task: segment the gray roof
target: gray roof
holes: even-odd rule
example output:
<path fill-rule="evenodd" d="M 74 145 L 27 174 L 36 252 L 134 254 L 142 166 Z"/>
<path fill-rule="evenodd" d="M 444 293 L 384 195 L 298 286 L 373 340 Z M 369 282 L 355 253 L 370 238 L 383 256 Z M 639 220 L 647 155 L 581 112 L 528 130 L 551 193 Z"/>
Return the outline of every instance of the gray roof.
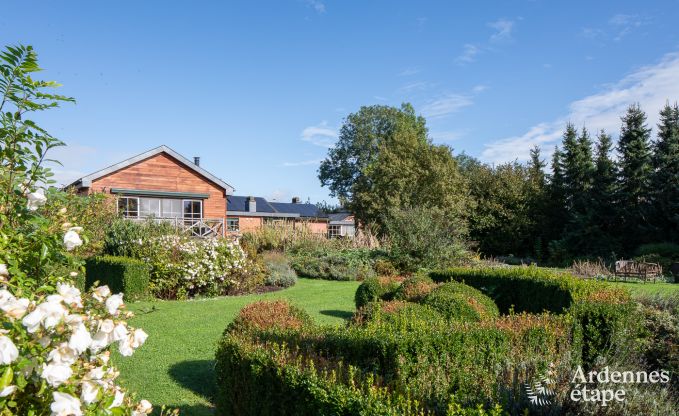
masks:
<path fill-rule="evenodd" d="M 93 181 L 100 178 L 161 153 L 165 153 L 178 161 L 190 169 L 224 189 L 227 195 L 231 195 L 235 189 L 230 185 L 172 149 L 164 145 L 155 148 L 142 153 L 118 163 L 78 179 L 69 186 L 90 187 Z"/>
<path fill-rule="evenodd" d="M 247 201 L 249 197 L 245 196 L 228 195 L 227 198 L 227 212 L 236 215 L 283 217 L 322 218 L 327 218 L 327 215 L 320 210 L 315 204 L 299 203 L 292 203 L 270 202 L 261 197 L 255 197 L 256 205 L 256 212 L 249 212 Z"/>
<path fill-rule="evenodd" d="M 341 212 L 337 213 L 334 213 L 328 214 L 330 221 L 347 221 L 348 216 L 349 217 L 353 215 L 352 214 L 348 212 Z M 350 220 L 351 223 L 354 220 Z"/>

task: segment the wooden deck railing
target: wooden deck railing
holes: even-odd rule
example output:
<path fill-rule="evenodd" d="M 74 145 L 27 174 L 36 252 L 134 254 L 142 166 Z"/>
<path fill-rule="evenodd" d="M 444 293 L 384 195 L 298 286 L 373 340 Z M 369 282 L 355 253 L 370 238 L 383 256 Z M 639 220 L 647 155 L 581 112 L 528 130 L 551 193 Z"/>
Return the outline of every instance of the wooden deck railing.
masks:
<path fill-rule="evenodd" d="M 161 222 L 171 223 L 176 229 L 183 232 L 190 233 L 190 235 L 204 238 L 207 237 L 225 236 L 225 222 L 224 218 L 199 218 L 195 219 L 185 218 L 173 218 L 151 217 L 145 218 L 127 218 L 136 222 L 152 221 L 160 223 Z"/>

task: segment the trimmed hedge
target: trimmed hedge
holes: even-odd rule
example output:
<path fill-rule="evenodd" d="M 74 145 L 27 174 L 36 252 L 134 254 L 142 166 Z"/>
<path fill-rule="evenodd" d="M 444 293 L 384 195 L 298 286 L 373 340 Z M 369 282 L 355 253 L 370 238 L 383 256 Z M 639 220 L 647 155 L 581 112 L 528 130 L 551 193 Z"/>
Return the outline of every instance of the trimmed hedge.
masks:
<path fill-rule="evenodd" d="M 417 274 L 410 277 L 406 278 L 396 291 L 394 295 L 394 299 L 420 303 L 437 285 L 427 274 Z"/>
<path fill-rule="evenodd" d="M 463 409 L 498 407 L 508 409 L 526 408 L 522 382 L 545 370 L 550 363 L 561 363 L 568 355 L 570 328 L 564 319 L 551 316 L 514 315 L 493 321 L 471 325 L 443 321 L 410 323 L 409 328 L 397 328 L 389 322 L 371 322 L 368 326 L 328 327 L 309 327 L 302 331 L 256 330 L 245 332 L 228 331 L 220 342 L 216 356 L 217 392 L 217 415 L 237 414 L 242 415 L 301 415 L 468 414 Z"/>
<path fill-rule="evenodd" d="M 451 281 L 463 282 L 480 290 L 494 300 L 501 312 L 506 313 L 511 310 L 534 313 L 545 311 L 567 315 L 573 318 L 574 346 L 574 355 L 580 357 L 586 367 L 592 366 L 598 356 L 605 356 L 618 336 L 635 337 L 640 324 L 639 314 L 634 313 L 634 305 L 627 290 L 614 287 L 606 283 L 582 279 L 572 276 L 534 267 L 513 267 L 511 268 L 456 268 L 430 273 L 434 281 Z"/>
<path fill-rule="evenodd" d="M 142 261 L 126 257 L 108 256 L 101 256 L 87 259 L 85 264 L 86 272 L 86 278 L 85 287 L 90 288 L 96 281 L 101 285 L 107 285 L 113 293 L 124 293 L 126 298 L 130 300 L 136 300 L 148 297 L 148 292 L 150 276 L 150 269 L 148 265 Z"/>
<path fill-rule="evenodd" d="M 291 262 L 291 266 L 298 276 L 315 279 L 347 281 L 363 280 L 376 275 L 369 262 L 359 258 L 353 258 L 350 253 L 338 252 L 330 253 L 307 253 L 294 256 Z"/>
<path fill-rule="evenodd" d="M 398 300 L 388 301 L 371 302 L 356 311 L 352 319 L 352 324 L 365 326 L 370 325 L 388 325 L 392 326 L 397 330 L 420 325 L 424 322 L 434 326 L 445 321 L 444 316 L 438 311 L 430 306 Z"/>
<path fill-rule="evenodd" d="M 446 318 L 455 320 L 476 321 L 484 320 L 499 316 L 499 311 L 497 305 L 487 296 L 482 293 L 478 290 L 464 284 L 454 282 L 450 282 L 442 285 L 435 289 L 428 295 L 424 299 L 423 303 L 433 308 L 443 314 Z"/>
<path fill-rule="evenodd" d="M 364 280 L 358 288 L 355 294 L 355 303 L 357 310 L 371 302 L 382 300 L 391 300 L 400 283 L 399 281 L 390 277 L 382 276 L 380 277 L 372 277 Z"/>

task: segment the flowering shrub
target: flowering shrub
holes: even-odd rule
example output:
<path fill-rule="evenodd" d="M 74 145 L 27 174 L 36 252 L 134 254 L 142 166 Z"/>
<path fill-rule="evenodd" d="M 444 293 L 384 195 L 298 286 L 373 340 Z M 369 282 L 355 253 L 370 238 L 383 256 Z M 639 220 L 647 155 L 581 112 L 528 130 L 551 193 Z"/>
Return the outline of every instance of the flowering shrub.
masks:
<path fill-rule="evenodd" d="M 126 247 L 125 251 L 146 262 L 151 268 L 150 290 L 156 297 L 168 299 L 180 299 L 195 296 L 213 296 L 247 292 L 262 284 L 264 277 L 263 267 L 253 259 L 248 257 L 236 240 L 221 238 L 210 238 L 200 239 L 174 234 L 142 236 L 134 241 L 118 240 L 119 247 Z M 129 247 L 136 244 L 134 250 Z M 129 236 L 137 233 L 128 233 Z"/>
<path fill-rule="evenodd" d="M 148 335 L 142 330 L 129 327 L 123 319 L 130 315 L 122 313 L 123 299 L 122 294 L 112 295 L 107 286 L 98 287 L 83 297 L 78 289 L 68 284 L 58 284 L 54 294 L 34 300 L 24 297 L 19 299 L 6 289 L 0 289 L 0 308 L 3 313 L 3 326 L 0 332 L 0 409 L 9 410 L 15 414 L 43 414 L 45 409 L 51 409 L 53 415 L 112 414 L 142 416 L 152 411 L 150 403 L 144 400 L 136 404 L 115 382 L 118 372 L 109 365 L 110 346 L 116 344 L 122 356 L 129 356 L 146 341 Z"/>

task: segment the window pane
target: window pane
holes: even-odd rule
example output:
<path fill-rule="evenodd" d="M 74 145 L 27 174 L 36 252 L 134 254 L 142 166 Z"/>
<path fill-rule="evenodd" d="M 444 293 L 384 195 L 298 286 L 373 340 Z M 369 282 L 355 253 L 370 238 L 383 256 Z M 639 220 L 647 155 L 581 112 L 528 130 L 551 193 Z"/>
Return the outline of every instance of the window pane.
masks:
<path fill-rule="evenodd" d="M 227 218 L 227 230 L 230 231 L 239 231 L 239 218 Z"/>
<path fill-rule="evenodd" d="M 202 202 L 193 200 L 183 200 L 183 210 L 185 218 L 202 218 Z"/>
<path fill-rule="evenodd" d="M 138 206 L 137 202 L 138 202 L 136 198 L 126 197 L 121 197 L 118 201 L 118 212 L 125 217 L 138 217 Z"/>
<path fill-rule="evenodd" d="M 165 218 L 177 218 L 182 217 L 182 205 L 181 200 L 175 199 L 161 199 L 162 210 L 161 215 Z"/>
<path fill-rule="evenodd" d="M 154 198 L 140 198 L 140 215 L 146 217 L 152 216 L 155 217 L 160 217 L 160 199 Z"/>

